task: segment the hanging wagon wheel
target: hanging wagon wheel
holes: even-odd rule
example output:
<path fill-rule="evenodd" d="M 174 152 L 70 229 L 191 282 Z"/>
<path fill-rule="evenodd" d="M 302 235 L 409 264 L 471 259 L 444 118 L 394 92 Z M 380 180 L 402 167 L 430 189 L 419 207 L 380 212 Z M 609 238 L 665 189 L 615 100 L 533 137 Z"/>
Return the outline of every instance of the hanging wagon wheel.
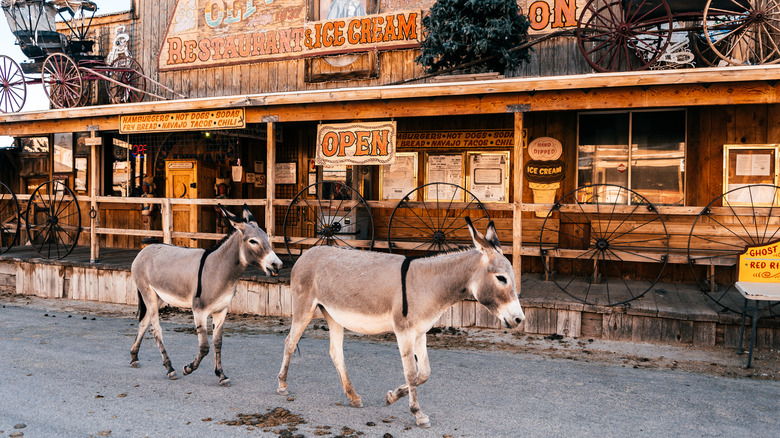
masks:
<path fill-rule="evenodd" d="M 0 183 L 0 254 L 7 252 L 12 246 L 18 242 L 18 237 L 20 226 L 20 213 L 18 201 L 12 190 L 4 183 Z"/>
<path fill-rule="evenodd" d="M 669 249 L 669 237 L 663 220 L 654 206 L 640 194 L 621 186 L 605 184 L 595 184 L 581 187 L 565 195 L 553 206 L 543 222 L 540 238 L 540 247 L 545 273 L 566 294 L 583 303 L 614 306 L 627 303 L 643 296 L 658 282 L 666 266 Z"/>
<path fill-rule="evenodd" d="M 117 82 L 105 81 L 106 90 L 111 102 L 116 104 L 140 102 L 144 97 L 144 92 L 146 89 L 146 79 L 143 75 L 143 70 L 140 64 L 134 59 L 130 57 L 120 57 L 112 63 L 106 75 Z M 128 87 L 136 88 L 138 90 L 134 90 Z"/>
<path fill-rule="evenodd" d="M 0 112 L 5 113 L 12 113 L 20 111 L 26 100 L 27 89 L 25 80 L 21 69 L 17 63 L 9 57 L 4 55 L 0 55 Z"/>
<path fill-rule="evenodd" d="M 577 45 L 590 66 L 598 72 L 630 71 L 648 69 L 664 53 L 672 35 L 672 14 L 666 0 L 623 1 L 619 0 L 590 0 L 585 6 L 578 22 L 577 33 Z"/>
<path fill-rule="evenodd" d="M 780 62 L 780 2 L 763 0 L 717 1 L 709 0 L 706 5 L 704 11 L 703 31 L 712 50 L 719 58 L 733 65 L 743 65 L 774 64 Z"/>
<path fill-rule="evenodd" d="M 711 201 L 696 217 L 689 236 L 688 249 L 688 262 L 694 277 L 701 291 L 726 311 L 741 312 L 744 300 L 735 287 L 737 258 L 748 246 L 761 245 L 780 240 L 780 186 L 756 184 L 740 187 L 729 191 Z M 780 302 L 758 301 L 760 310 L 763 315 L 780 315 Z"/>
<path fill-rule="evenodd" d="M 323 181 L 308 185 L 294 197 L 286 211 L 283 222 L 283 232 L 285 247 L 292 262 L 304 251 L 314 246 L 327 245 L 366 249 L 372 249 L 374 242 L 374 226 L 370 208 L 359 192 L 343 182 Z"/>
<path fill-rule="evenodd" d="M 411 256 L 416 256 L 449 251 L 474 246 L 465 217 L 469 216 L 477 229 L 484 229 L 491 219 L 484 206 L 477 197 L 467 190 L 455 184 L 437 182 L 423 185 L 409 192 L 395 207 L 390 218 L 388 228 L 388 243 L 390 252 Z"/>
<path fill-rule="evenodd" d="M 79 206 L 75 195 L 67 186 L 60 181 L 48 181 L 37 187 L 30 197 L 26 213 L 26 222 L 28 237 L 32 245 L 42 257 L 62 259 L 70 253 L 76 246 L 81 229 L 81 215 Z"/>
<path fill-rule="evenodd" d="M 42 79 L 44 90 L 52 105 L 56 108 L 70 108 L 78 106 L 81 100 L 84 87 L 82 76 L 76 64 L 73 59 L 61 53 L 53 53 L 46 58 L 43 63 L 41 80 Z"/>

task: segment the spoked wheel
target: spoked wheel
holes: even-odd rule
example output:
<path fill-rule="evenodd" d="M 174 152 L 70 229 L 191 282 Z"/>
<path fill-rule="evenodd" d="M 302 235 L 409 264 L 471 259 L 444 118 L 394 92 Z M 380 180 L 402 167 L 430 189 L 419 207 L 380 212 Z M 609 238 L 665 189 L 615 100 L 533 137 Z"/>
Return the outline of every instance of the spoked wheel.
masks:
<path fill-rule="evenodd" d="M 20 227 L 20 213 L 18 201 L 15 195 L 8 186 L 0 182 L 0 255 L 6 252 L 18 242 L 18 235 Z"/>
<path fill-rule="evenodd" d="M 585 6 L 578 23 L 577 34 L 578 47 L 588 63 L 597 71 L 602 72 L 643 70 L 653 65 L 664 52 L 669 43 L 672 33 L 672 14 L 666 0 L 644 0 L 636 1 L 608 0 L 590 0 Z"/>
<path fill-rule="evenodd" d="M 474 246 L 465 217 L 469 216 L 477 229 L 484 229 L 490 221 L 490 216 L 482 203 L 469 191 L 455 184 L 438 182 L 423 185 L 409 192 L 395 207 L 390 218 L 388 228 L 388 243 L 390 252 L 411 256 L 421 256 Z"/>
<path fill-rule="evenodd" d="M 62 259 L 72 251 L 77 244 L 81 229 L 81 218 L 80 209 L 75 194 L 62 181 L 48 181 L 37 187 L 30 197 L 26 213 L 27 229 L 28 237 L 32 245 L 42 257 Z"/>
<path fill-rule="evenodd" d="M 780 240 L 780 187 L 772 185 L 747 185 L 729 191 L 710 202 L 697 216 L 690 233 L 688 245 L 688 257 L 689 265 L 701 291 L 726 311 L 741 312 L 744 302 L 743 298 L 736 288 L 737 274 L 735 266 L 739 255 L 745 251 L 748 246 L 763 245 Z M 780 316 L 780 302 L 758 301 L 760 311 L 763 316 Z"/>
<path fill-rule="evenodd" d="M 21 69 L 17 63 L 9 57 L 4 55 L 0 55 L 0 112 L 5 113 L 14 113 L 20 111 L 26 100 L 27 89 L 25 80 Z"/>
<path fill-rule="evenodd" d="M 716 5 L 710 0 L 705 5 L 703 26 L 704 34 L 708 36 L 708 43 L 717 56 L 732 65 L 745 65 L 774 64 L 780 62 L 780 2 L 773 0 L 733 0 L 725 2 L 719 0 Z"/>
<path fill-rule="evenodd" d="M 629 189 L 617 185 L 599 184 L 581 187 L 563 196 L 552 208 L 543 222 L 540 243 L 542 259 L 546 273 L 564 293 L 583 303 L 614 306 L 627 303 L 643 296 L 659 281 L 667 262 L 669 249 L 669 237 L 663 220 L 653 205 L 641 195 Z"/>
<path fill-rule="evenodd" d="M 84 89 L 84 85 L 81 73 L 73 59 L 68 56 L 61 53 L 53 53 L 44 60 L 42 70 L 42 81 L 45 92 L 50 101 L 55 108 L 69 108 L 76 107 L 81 102 Z"/>
<path fill-rule="evenodd" d="M 294 262 L 302 252 L 314 246 L 327 245 L 366 249 L 372 249 L 374 242 L 374 226 L 370 208 L 361 195 L 349 185 L 340 182 L 324 181 L 309 185 L 297 194 L 288 207 L 284 217 L 283 230 L 284 241 L 290 260 Z"/>
<path fill-rule="evenodd" d="M 134 59 L 130 57 L 120 57 L 111 64 L 106 76 L 117 82 L 106 81 L 106 90 L 111 102 L 117 104 L 139 102 L 144 98 L 144 92 L 146 89 L 146 82 L 141 65 Z M 138 90 L 136 90 L 127 87 L 132 87 Z"/>

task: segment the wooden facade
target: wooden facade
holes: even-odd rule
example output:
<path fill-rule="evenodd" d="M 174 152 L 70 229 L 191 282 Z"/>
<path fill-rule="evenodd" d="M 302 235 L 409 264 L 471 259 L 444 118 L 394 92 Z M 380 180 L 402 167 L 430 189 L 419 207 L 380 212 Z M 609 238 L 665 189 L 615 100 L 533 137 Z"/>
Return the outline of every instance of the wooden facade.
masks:
<path fill-rule="evenodd" d="M 83 233 L 79 243 L 92 246 L 94 258 L 99 259 L 99 248 L 141 248 L 144 236 L 181 244 L 206 246 L 219 237 L 211 210 L 217 201 L 231 206 L 247 203 L 280 251 L 285 240 L 280 225 L 289 202 L 311 182 L 309 175 L 314 157 L 317 128 L 322 123 L 395 121 L 399 134 L 439 132 L 511 132 L 511 143 L 494 146 L 400 146 L 398 152 L 465 154 L 472 152 L 506 152 L 510 158 L 506 200 L 485 205 L 496 224 L 506 253 L 514 262 L 519 282 L 523 273 L 543 273 L 540 242 L 559 244 L 558 238 L 545 240 L 542 226 L 546 223 L 562 235 L 573 224 L 544 222 L 553 201 L 537 201 L 523 169 L 530 159 L 526 145 L 535 139 L 550 137 L 560 141 L 565 172 L 553 200 L 587 183 L 579 177 L 581 116 L 649 111 L 679 111 L 683 114 L 684 144 L 679 184 L 683 199 L 672 202 L 658 194 L 659 213 L 664 219 L 670 250 L 663 280 L 686 285 L 693 281 L 686 252 L 692 225 L 703 206 L 724 193 L 724 145 L 780 145 L 780 68 L 773 66 L 747 66 L 596 74 L 578 56 L 571 36 L 548 40 L 535 47 L 531 60 L 515 72 L 503 72 L 503 77 L 476 75 L 428 78 L 416 81 L 424 72 L 413 60 L 420 52 L 415 48 L 367 51 L 185 69 L 160 69 L 160 53 L 178 2 L 137 0 L 131 13 L 117 16 L 117 21 L 133 29 L 133 53 L 147 75 L 189 98 L 171 101 L 156 101 L 0 115 L 0 135 L 27 137 L 86 132 L 87 126 L 97 126 L 103 142 L 90 162 L 91 190 L 82 195 L 82 216 L 93 236 Z M 120 117 L 238 108 L 245 110 L 246 128 L 226 130 L 157 131 L 138 134 L 121 134 Z M 529 324 L 546 327 L 532 332 L 594 333 L 604 323 L 606 338 L 642 337 L 617 333 L 618 319 L 628 324 L 629 316 L 578 306 L 556 309 L 550 304 L 529 312 Z M 152 197 L 141 197 L 142 181 L 134 181 L 135 193 L 113 191 L 112 151 L 121 144 L 145 147 L 145 156 L 134 163 L 157 187 L 149 190 Z M 389 218 L 398 202 L 379 199 L 379 166 L 364 166 L 362 194 L 374 212 L 377 250 L 387 250 Z M 207 180 L 197 182 L 198 197 L 191 199 L 176 193 L 172 177 L 166 177 L 166 165 L 186 161 L 212 170 Z M 379 1 L 380 12 L 428 8 L 431 2 Z M 690 321 L 685 337 L 714 339 L 715 320 L 701 327 Z M 297 170 L 293 183 L 276 184 L 277 163 L 294 163 Z M 459 306 L 460 317 L 475 323 L 484 318 L 470 303 Z M 229 196 L 216 201 L 217 178 L 228 178 Z M 143 204 L 155 206 L 150 230 L 143 229 Z M 652 268 L 639 257 L 626 259 L 640 272 Z M 259 179 L 230 178 L 236 166 Z M 20 194 L 29 193 L 21 179 L 12 178 L 11 184 Z M 418 186 L 428 182 L 423 165 L 418 170 Z M 614 209 L 620 214 L 632 212 L 630 204 Z M 551 257 L 577 257 L 561 249 Z M 648 315 L 632 315 L 640 325 Z M 90 206 L 96 206 L 97 217 L 90 219 Z M 780 227 L 776 214 L 767 223 Z M 684 306 L 685 299 L 679 298 L 675 305 Z M 628 221 L 626 228 L 642 226 Z M 116 23 L 100 24 L 111 29 Z"/>

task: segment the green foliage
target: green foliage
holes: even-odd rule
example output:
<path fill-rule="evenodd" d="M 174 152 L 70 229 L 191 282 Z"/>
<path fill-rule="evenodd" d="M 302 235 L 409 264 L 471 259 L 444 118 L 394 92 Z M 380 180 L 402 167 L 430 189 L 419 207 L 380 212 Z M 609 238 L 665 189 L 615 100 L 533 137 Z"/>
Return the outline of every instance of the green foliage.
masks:
<path fill-rule="evenodd" d="M 464 64 L 482 58 L 493 56 L 494 58 L 470 70 L 476 72 L 496 71 L 501 72 L 518 67 L 522 60 L 528 60 L 528 49 L 510 52 L 511 49 L 522 44 L 526 41 L 529 22 L 526 16 L 521 14 L 516 0 L 437 0 L 428 14 L 422 20 L 426 33 L 425 38 L 421 45 L 421 54 L 416 58 L 416 62 L 426 68 L 428 72 L 434 72 Z"/>

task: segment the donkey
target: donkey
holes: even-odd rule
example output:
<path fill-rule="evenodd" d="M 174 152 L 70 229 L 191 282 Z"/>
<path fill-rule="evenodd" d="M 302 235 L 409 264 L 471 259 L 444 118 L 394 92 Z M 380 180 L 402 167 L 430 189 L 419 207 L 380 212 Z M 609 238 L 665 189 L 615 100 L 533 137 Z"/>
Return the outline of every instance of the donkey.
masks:
<path fill-rule="evenodd" d="M 223 372 L 221 358 L 223 324 L 239 278 L 250 264 L 263 269 L 266 275 L 277 275 L 283 264 L 273 250 L 268 236 L 258 225 L 245 203 L 241 219 L 218 205 L 233 227 L 228 235 L 211 250 L 187 248 L 164 244 L 150 245 L 140 251 L 131 266 L 131 274 L 138 288 L 139 324 L 137 336 L 131 350 L 131 367 L 139 367 L 138 353 L 143 336 L 151 323 L 152 333 L 161 353 L 164 365 L 169 379 L 175 380 L 177 376 L 164 346 L 159 320 L 159 308 L 163 301 L 176 307 L 192 309 L 199 342 L 199 351 L 195 360 L 184 368 L 183 374 L 187 375 L 196 370 L 209 351 L 207 332 L 207 319 L 212 314 L 214 348 L 215 352 L 215 372 L 223 386 L 230 386 L 230 380 Z"/>
<path fill-rule="evenodd" d="M 347 374 L 343 352 L 343 328 L 363 334 L 395 333 L 402 360 L 406 383 L 386 393 L 385 402 L 390 405 L 408 394 L 410 410 L 420 427 L 430 427 L 429 417 L 420 410 L 416 388 L 427 381 L 431 373 L 426 345 L 426 334 L 445 311 L 461 299 L 473 297 L 481 303 L 508 328 L 515 328 L 526 318 L 518 299 L 514 272 L 511 264 L 502 252 L 493 221 L 489 222 L 485 236 L 475 229 L 470 219 L 466 218 L 474 245 L 473 249 L 414 259 L 400 255 L 324 246 L 317 246 L 306 251 L 294 265 L 291 273 L 292 321 L 290 331 L 286 339 L 282 364 L 278 379 L 277 394 L 288 395 L 287 376 L 291 357 L 303 332 L 319 307 L 328 324 L 330 336 L 330 354 L 339 375 L 343 388 L 353 407 L 362 407 L 361 397 L 357 394 Z"/>

